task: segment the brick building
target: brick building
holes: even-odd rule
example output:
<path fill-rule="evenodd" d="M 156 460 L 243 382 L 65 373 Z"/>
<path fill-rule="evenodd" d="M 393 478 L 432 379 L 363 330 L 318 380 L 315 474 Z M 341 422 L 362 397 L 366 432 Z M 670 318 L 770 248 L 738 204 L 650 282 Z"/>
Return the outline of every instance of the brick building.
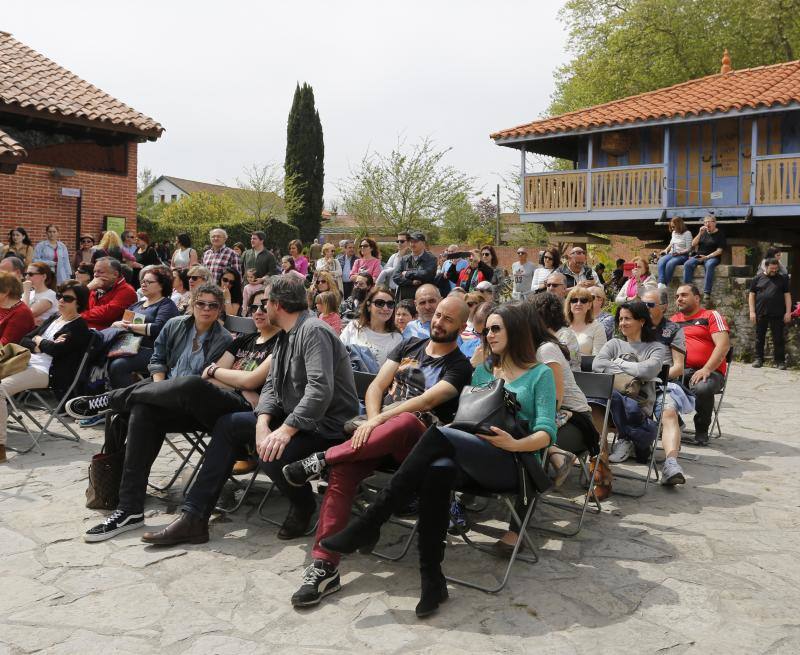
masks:
<path fill-rule="evenodd" d="M 165 131 L 161 125 L 90 84 L 13 38 L 10 34 L 0 31 L 0 240 L 5 244 L 10 228 L 24 226 L 34 243 L 44 239 L 45 225 L 52 223 L 59 227 L 62 241 L 72 250 L 76 247 L 79 233 L 90 232 L 98 239 L 108 217 L 123 219 L 127 228 L 136 228 L 137 143 L 156 140 Z"/>

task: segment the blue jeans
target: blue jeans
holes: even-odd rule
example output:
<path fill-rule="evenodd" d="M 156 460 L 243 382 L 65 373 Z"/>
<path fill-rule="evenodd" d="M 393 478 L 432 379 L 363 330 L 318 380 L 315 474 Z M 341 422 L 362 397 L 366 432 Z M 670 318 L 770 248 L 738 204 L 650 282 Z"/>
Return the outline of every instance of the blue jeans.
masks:
<path fill-rule="evenodd" d="M 682 264 L 688 259 L 688 255 L 676 255 L 668 254 L 661 257 L 658 261 L 658 282 L 669 286 L 669 284 L 677 267 Z"/>
<path fill-rule="evenodd" d="M 705 270 L 704 289 L 704 293 L 710 294 L 712 289 L 715 269 L 720 262 L 720 257 L 715 257 L 700 261 L 694 257 L 690 257 L 684 264 L 683 282 L 686 284 L 692 284 L 694 277 L 694 270 L 699 263 L 703 264 Z"/>

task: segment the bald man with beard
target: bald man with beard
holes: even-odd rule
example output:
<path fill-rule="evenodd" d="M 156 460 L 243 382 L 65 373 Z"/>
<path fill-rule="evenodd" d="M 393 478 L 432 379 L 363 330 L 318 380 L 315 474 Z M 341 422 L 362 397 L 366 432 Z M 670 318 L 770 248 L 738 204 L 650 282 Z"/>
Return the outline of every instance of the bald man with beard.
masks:
<path fill-rule="evenodd" d="M 462 298 L 449 297 L 438 303 L 431 320 L 430 339 L 413 338 L 405 340 L 392 351 L 366 392 L 365 401 L 367 416 L 348 441 L 288 465 L 282 470 L 289 484 L 300 486 L 318 477 L 327 469 L 329 487 L 323 500 L 312 552 L 313 562 L 304 572 L 302 585 L 290 600 L 295 607 L 315 605 L 325 596 L 338 590 L 340 586 L 338 567 L 340 556 L 323 548 L 320 541 L 346 527 L 360 482 L 373 473 L 377 466 L 389 455 L 397 464 L 403 461 L 428 426 L 417 416 L 433 413 L 442 424 L 451 422 L 455 413 L 461 389 L 471 381 L 472 367 L 457 345 L 458 336 L 466 326 L 468 307 Z"/>

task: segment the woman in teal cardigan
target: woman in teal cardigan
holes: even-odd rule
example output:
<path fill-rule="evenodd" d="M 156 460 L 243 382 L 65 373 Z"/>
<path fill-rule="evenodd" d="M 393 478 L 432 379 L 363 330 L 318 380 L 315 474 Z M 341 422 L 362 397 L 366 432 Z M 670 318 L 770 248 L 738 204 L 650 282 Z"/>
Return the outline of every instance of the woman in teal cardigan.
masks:
<path fill-rule="evenodd" d="M 497 307 L 488 316 L 483 334 L 484 352 L 492 354 L 485 365 L 479 366 L 473 374 L 473 386 L 484 386 L 499 378 L 504 380 L 506 389 L 515 393 L 520 406 L 519 417 L 527 423 L 531 434 L 519 439 L 494 426 L 491 434 L 473 434 L 447 427 L 428 429 L 394 475 L 388 486 L 365 512 L 337 534 L 322 540 L 322 547 L 340 553 L 370 552 L 378 541 L 381 525 L 397 510 L 406 506 L 415 493 L 419 495 L 418 539 L 421 581 L 421 597 L 416 609 L 417 617 L 432 614 L 449 595 L 441 568 L 449 517 L 450 492 L 453 488 L 475 485 L 496 492 L 513 492 L 520 488 L 519 472 L 514 452 L 533 452 L 538 454 L 555 442 L 556 388 L 551 368 L 536 361 L 536 348 L 525 312 L 520 305 L 508 304 Z"/>

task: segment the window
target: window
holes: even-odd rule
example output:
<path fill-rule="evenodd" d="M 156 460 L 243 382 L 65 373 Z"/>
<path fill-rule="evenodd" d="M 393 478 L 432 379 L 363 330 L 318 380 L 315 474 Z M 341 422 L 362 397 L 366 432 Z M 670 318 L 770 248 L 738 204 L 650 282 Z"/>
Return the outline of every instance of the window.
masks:
<path fill-rule="evenodd" d="M 171 197 L 171 202 L 175 202 L 179 199 L 178 198 L 177 194 L 172 194 Z"/>
<path fill-rule="evenodd" d="M 165 196 L 166 195 L 162 194 L 160 196 L 160 201 L 161 203 L 165 203 Z"/>

